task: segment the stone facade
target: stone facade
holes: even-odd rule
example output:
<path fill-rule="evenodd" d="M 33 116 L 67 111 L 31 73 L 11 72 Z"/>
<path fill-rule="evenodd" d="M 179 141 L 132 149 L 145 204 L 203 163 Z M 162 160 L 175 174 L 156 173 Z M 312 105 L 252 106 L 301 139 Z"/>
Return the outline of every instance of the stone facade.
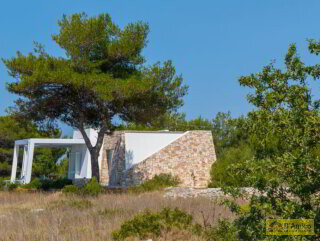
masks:
<path fill-rule="evenodd" d="M 115 132 L 113 136 L 109 136 L 105 137 L 104 154 L 101 171 L 101 184 L 112 186 L 127 186 L 140 184 L 146 180 L 150 179 L 155 175 L 162 173 L 169 173 L 179 178 L 181 182 L 180 186 L 189 187 L 206 187 L 210 179 L 210 170 L 212 165 L 216 160 L 216 158 L 211 131 L 189 131 L 165 147 L 129 169 L 125 171 L 125 147 L 124 132 Z M 112 159 L 113 163 L 111 168 L 108 167 L 107 154 L 107 150 L 113 150 L 113 155 Z"/>
<path fill-rule="evenodd" d="M 104 138 L 103 153 L 103 157 L 101 162 L 100 177 L 100 182 L 102 185 L 115 186 L 121 186 L 121 177 L 125 168 L 125 137 L 124 132 L 117 131 L 111 136 L 105 136 Z M 108 164 L 108 151 L 112 151 L 112 157 L 111 166 L 109 167 L 110 161 Z"/>

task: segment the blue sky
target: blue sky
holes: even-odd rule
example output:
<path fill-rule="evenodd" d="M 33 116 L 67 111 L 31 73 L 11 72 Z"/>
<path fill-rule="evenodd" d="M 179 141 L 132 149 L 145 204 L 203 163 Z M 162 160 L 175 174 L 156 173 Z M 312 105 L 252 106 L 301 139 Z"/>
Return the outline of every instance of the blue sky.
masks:
<path fill-rule="evenodd" d="M 175 0 L 152 1 L 148 0 L 127 1 L 115 0 L 68 1 L 64 0 L 46 1 L 39 0 L 27 1 L 20 1 L 3 1 L 0 12 L 1 33 L 0 42 L 0 57 L 7 58 L 13 57 L 18 49 L 25 54 L 33 50 L 32 40 L 43 43 L 49 53 L 58 56 L 63 56 L 64 52 L 51 40 L 51 34 L 58 32 L 57 20 L 61 18 L 62 14 L 69 14 L 85 11 L 90 17 L 106 12 L 110 14 L 115 22 L 122 27 L 129 23 L 141 20 L 149 23 L 151 31 L 149 37 L 149 43 L 144 52 L 149 64 L 170 59 L 174 62 L 178 74 L 182 74 L 186 83 L 190 86 L 189 94 L 185 99 L 185 106 L 180 110 L 187 114 L 187 118 L 191 119 L 200 116 L 212 119 L 218 111 L 230 111 L 234 117 L 245 114 L 253 108 L 246 101 L 247 89 L 240 87 L 237 81 L 240 76 L 257 72 L 274 58 L 279 66 L 283 66 L 283 58 L 290 43 L 297 43 L 298 51 L 303 60 L 311 64 L 315 63 L 316 59 L 308 54 L 306 38 L 320 39 L 319 14 L 320 0 L 270 0 L 266 1 L 250 0 L 203 1 Z M 7 71 L 1 61 L 0 66 L 0 115 L 4 115 L 7 107 L 12 106 L 16 96 L 8 93 L 5 88 L 5 83 L 13 80 L 8 76 Z M 71 129 L 62 125 L 63 132 L 70 135 Z M 312 92 L 318 95 L 319 87 Z"/>

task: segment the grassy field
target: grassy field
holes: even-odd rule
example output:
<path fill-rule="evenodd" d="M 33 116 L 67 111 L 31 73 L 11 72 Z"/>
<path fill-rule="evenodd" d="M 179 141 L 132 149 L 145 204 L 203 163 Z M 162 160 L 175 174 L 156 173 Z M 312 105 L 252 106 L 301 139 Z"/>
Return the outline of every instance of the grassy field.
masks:
<path fill-rule="evenodd" d="M 192 214 L 196 222 L 207 225 L 214 225 L 221 216 L 229 219 L 233 218 L 232 214 L 224 207 L 219 205 L 217 201 L 201 198 L 179 199 L 172 199 L 164 198 L 161 192 L 144 193 L 139 195 L 131 194 L 105 194 L 95 198 L 84 198 L 66 195 L 60 192 L 50 193 L 4 192 L 0 192 L 0 240 L 31 241 L 57 240 L 62 241 L 77 241 L 88 240 L 92 241 L 107 240 L 112 240 L 111 235 L 112 231 L 119 229 L 122 223 L 137 214 L 147 209 L 151 211 L 161 211 L 164 207 L 179 208 L 185 210 L 187 213 Z M 166 240 L 199 240 L 199 237 L 194 237 L 189 233 L 175 231 L 171 233 Z"/>

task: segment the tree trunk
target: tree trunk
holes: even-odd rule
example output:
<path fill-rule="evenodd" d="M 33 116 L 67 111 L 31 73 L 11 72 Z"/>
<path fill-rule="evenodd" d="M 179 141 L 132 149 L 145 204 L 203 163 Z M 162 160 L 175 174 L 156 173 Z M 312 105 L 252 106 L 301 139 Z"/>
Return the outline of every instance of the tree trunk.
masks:
<path fill-rule="evenodd" d="M 98 161 L 100 149 L 98 150 L 96 150 L 96 149 L 97 144 L 91 152 L 90 151 L 91 157 L 91 163 L 92 175 L 92 179 L 94 176 L 99 183 L 100 181 L 100 173 Z"/>
<path fill-rule="evenodd" d="M 98 136 L 97 141 L 95 146 L 92 146 L 92 144 L 88 136 L 87 135 L 83 126 L 82 126 L 78 128 L 80 131 L 85 141 L 85 143 L 90 153 L 91 157 L 91 163 L 92 175 L 92 179 L 94 176 L 97 180 L 97 182 L 100 182 L 100 173 L 98 160 L 99 158 L 100 151 L 102 147 L 104 135 L 107 129 L 106 125 L 102 127 L 98 133 Z"/>

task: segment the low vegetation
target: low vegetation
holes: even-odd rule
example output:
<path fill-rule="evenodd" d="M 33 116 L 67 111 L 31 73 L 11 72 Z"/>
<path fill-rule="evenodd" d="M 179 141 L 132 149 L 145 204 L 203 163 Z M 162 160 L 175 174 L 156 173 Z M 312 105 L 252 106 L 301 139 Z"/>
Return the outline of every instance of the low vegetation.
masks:
<path fill-rule="evenodd" d="M 34 178 L 31 182 L 30 184 L 23 185 L 20 187 L 28 189 L 41 190 L 45 191 L 55 189 L 61 189 L 68 185 L 72 184 L 72 181 L 66 178 L 60 178 L 55 180 L 51 180 L 47 179 L 42 180 L 38 178 Z"/>
<path fill-rule="evenodd" d="M 209 241 L 213 240 L 218 241 L 236 241 L 237 230 L 230 221 L 223 219 L 219 219 L 217 225 L 213 226 L 204 219 L 204 223 L 200 224 L 193 221 L 193 216 L 177 208 L 173 209 L 169 208 L 164 208 L 162 211 L 153 213 L 148 210 L 141 214 L 136 215 L 133 219 L 124 222 L 121 226 L 120 230 L 114 231 L 112 234 L 113 239 L 117 241 L 126 240 L 129 238 L 137 238 L 141 240 L 149 239 L 154 240 L 168 240 L 168 236 L 170 240 L 198 240 Z"/>
<path fill-rule="evenodd" d="M 29 190 L 47 191 L 50 190 L 58 190 L 63 188 L 67 185 L 73 184 L 72 183 L 72 181 L 68 179 L 64 178 L 60 178 L 55 180 L 51 180 L 47 179 L 42 180 L 38 178 L 35 178 L 28 184 L 23 185 L 16 183 L 5 182 L 5 180 L 0 179 L 0 190 L 13 190 L 19 187 L 20 189 Z"/>
<path fill-rule="evenodd" d="M 103 193 L 104 192 L 104 188 L 98 183 L 95 177 L 91 180 L 91 181 L 87 183 L 82 187 L 78 187 L 74 185 L 68 185 L 63 188 L 63 192 L 66 194 L 72 194 L 82 196 L 92 196 L 96 197 Z"/>
<path fill-rule="evenodd" d="M 160 212 L 152 213 L 148 210 L 143 213 L 136 216 L 132 219 L 125 222 L 121 225 L 121 229 L 112 233 L 113 239 L 118 240 L 124 240 L 129 237 L 136 237 L 141 239 L 145 239 L 149 238 L 153 239 L 161 237 L 167 237 L 168 233 L 172 232 L 173 229 L 188 230 L 192 230 L 192 216 L 176 208 L 176 209 L 165 208 Z"/>
<path fill-rule="evenodd" d="M 178 186 L 180 182 L 178 178 L 171 175 L 172 174 L 167 174 L 163 173 L 162 174 L 156 175 L 151 179 L 146 181 L 140 185 L 129 187 L 129 192 L 134 193 L 140 193 L 153 191 L 157 191 L 162 190 L 167 187 L 173 187 Z"/>
<path fill-rule="evenodd" d="M 45 240 L 78 241 L 92 240 L 99 241 L 112 240 L 112 232 L 121 230 L 121 225 L 125 224 L 128 220 L 132 220 L 137 216 L 145 214 L 146 210 L 151 214 L 162 212 L 162 217 L 165 217 L 164 207 L 168 208 L 167 214 L 171 217 L 167 219 L 167 224 L 174 222 L 174 226 L 181 224 L 188 224 L 189 216 L 187 215 L 192 215 L 192 224 L 199 223 L 200 225 L 215 226 L 220 218 L 224 218 L 231 220 L 235 217 L 227 208 L 221 205 L 217 201 L 201 198 L 172 199 L 163 197 L 163 192 L 149 192 L 138 195 L 128 194 L 102 194 L 97 197 L 73 195 L 66 195 L 62 192 L 38 192 L 31 193 L 19 190 L 12 192 L 0 192 L 0 240 L 32 241 L 37 240 L 45 241 Z M 180 240 L 205 240 L 187 230 L 173 228 L 160 232 L 167 233 L 166 241 Z M 157 240 L 165 240 L 161 236 Z M 174 211 L 177 207 L 180 211 Z"/>

